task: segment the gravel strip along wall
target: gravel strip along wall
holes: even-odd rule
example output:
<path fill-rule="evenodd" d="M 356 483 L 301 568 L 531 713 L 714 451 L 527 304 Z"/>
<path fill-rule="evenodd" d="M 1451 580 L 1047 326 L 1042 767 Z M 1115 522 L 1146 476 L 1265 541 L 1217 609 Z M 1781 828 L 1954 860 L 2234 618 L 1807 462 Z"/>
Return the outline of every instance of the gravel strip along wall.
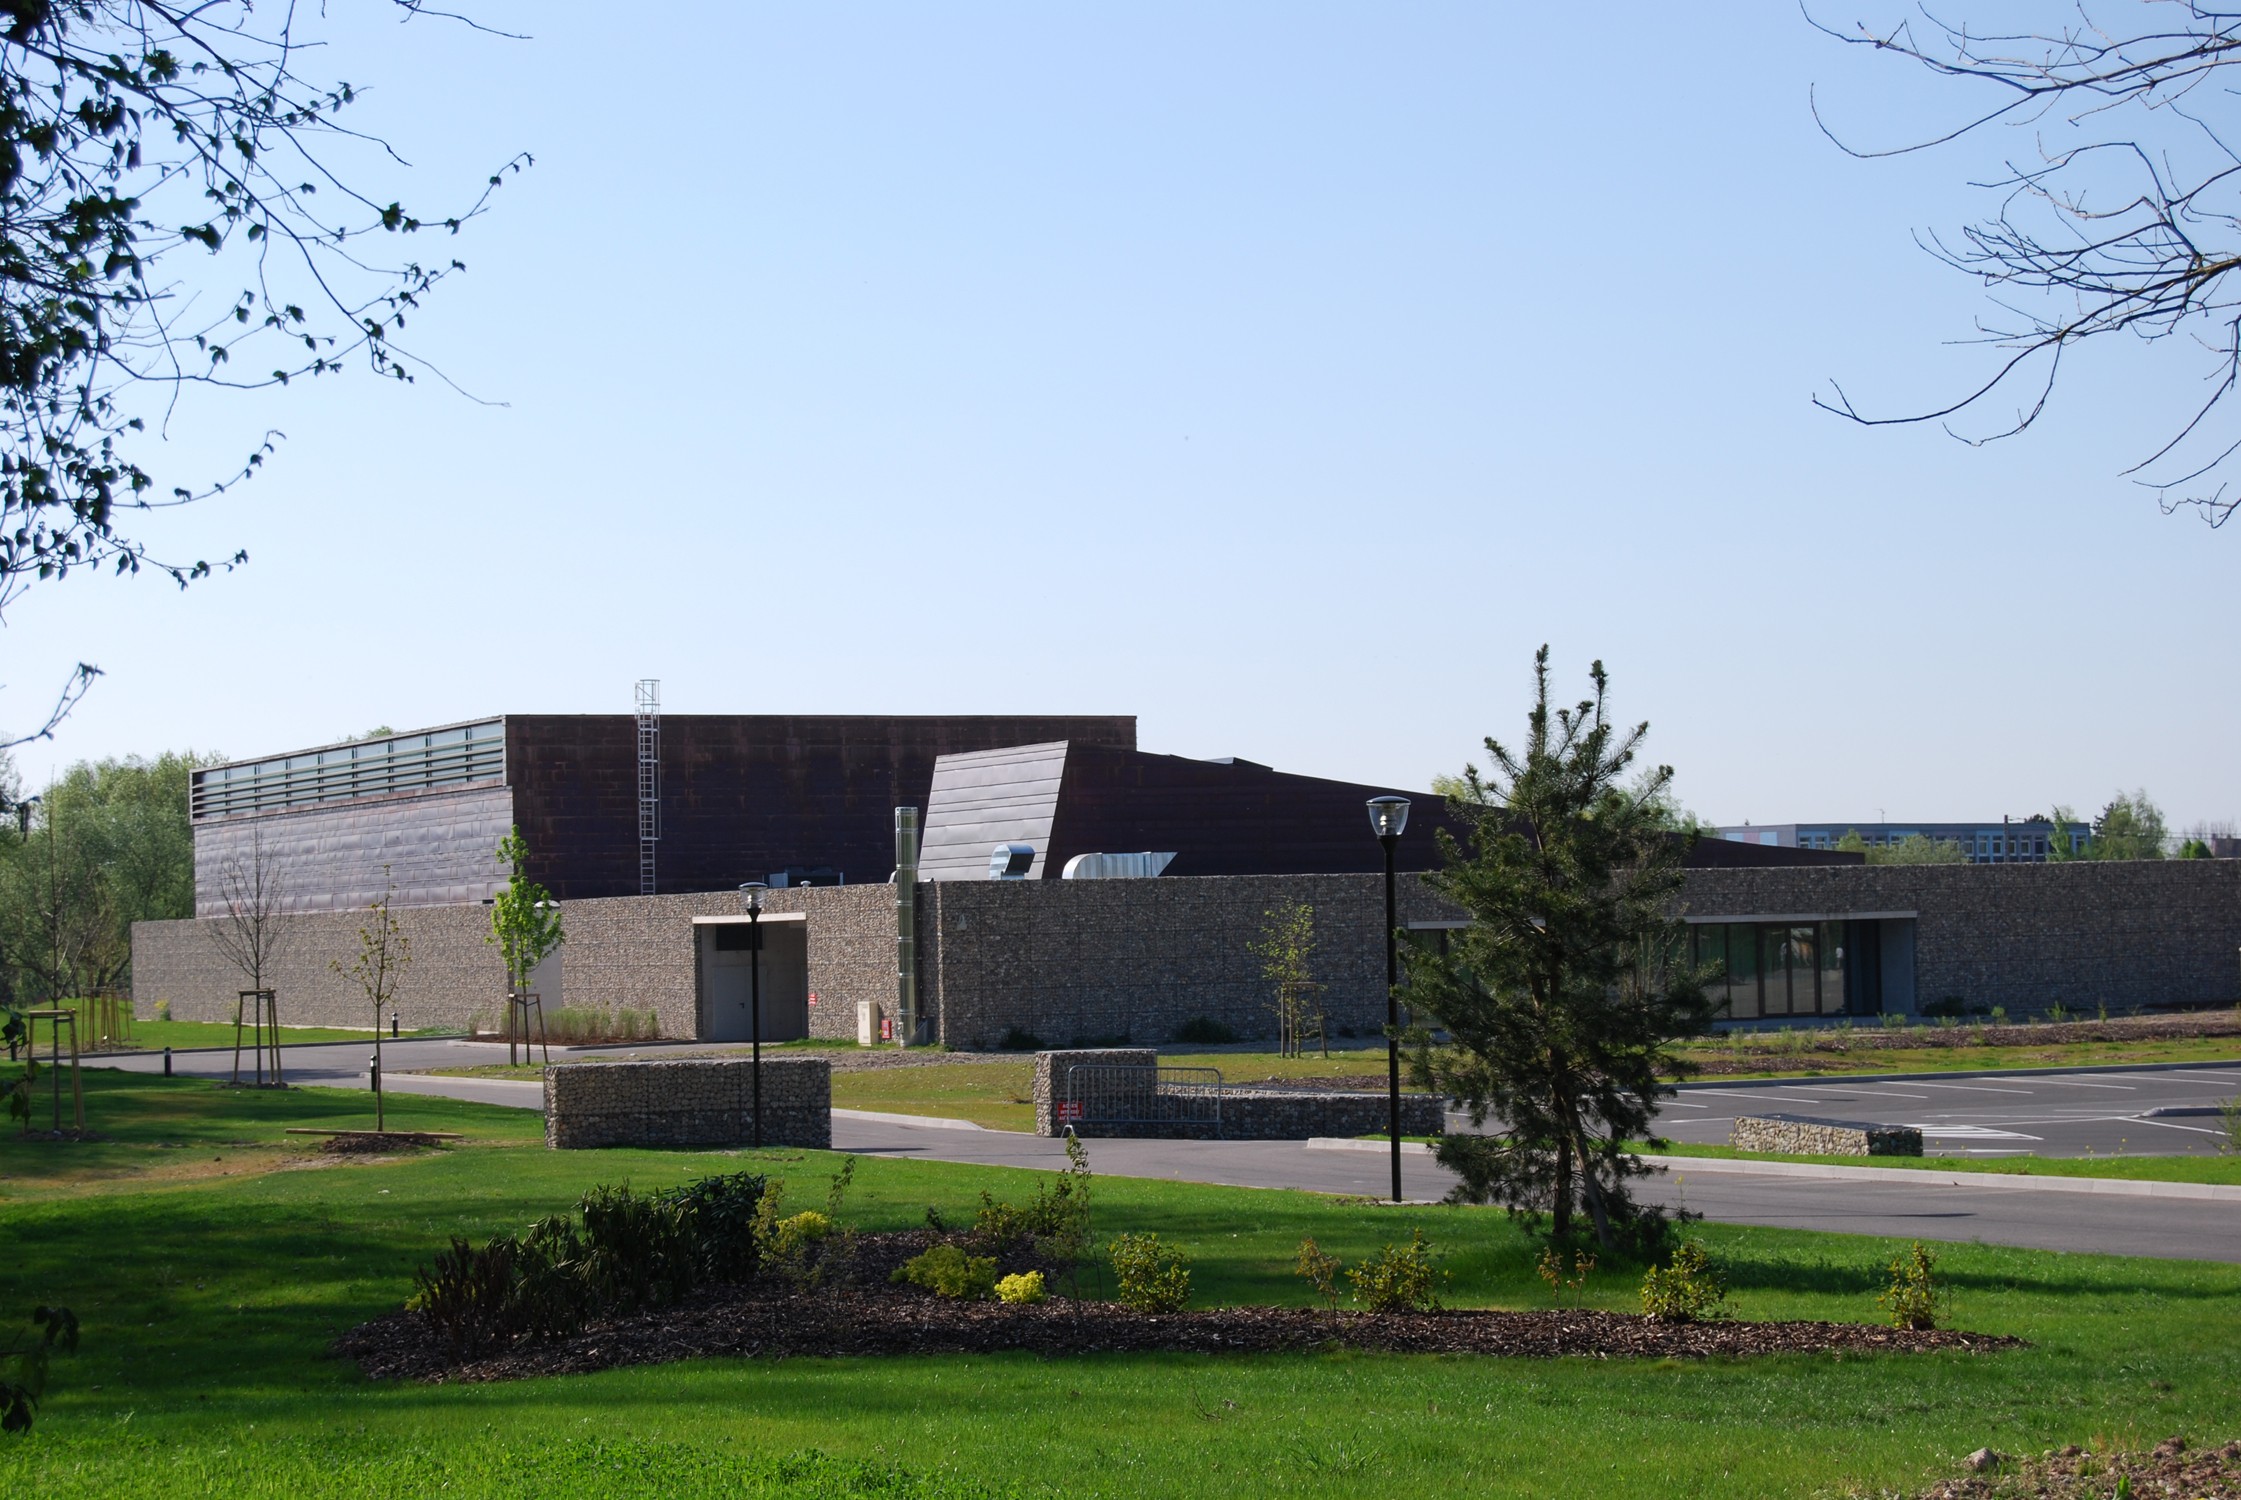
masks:
<path fill-rule="evenodd" d="M 1356 1136 L 1384 1132 L 1390 1121 L 1389 1097 L 1383 1093 L 1252 1087 L 1220 1090 L 1218 1127 L 1209 1108 L 1205 1118 L 1155 1119 L 1165 1104 L 1204 1099 L 1212 1091 L 1193 1082 L 1159 1081 L 1151 1048 L 1048 1051 L 1036 1054 L 1033 1093 L 1037 1135 L 1062 1136 L 1069 1126 L 1084 1137 L 1303 1140 L 1319 1136 Z M 1067 1116 L 1067 1077 L 1080 1067 L 1124 1068 L 1141 1075 L 1140 1087 L 1124 1076 L 1106 1075 L 1098 1081 L 1097 1099 L 1116 1102 L 1132 1117 L 1124 1120 L 1101 1120 L 1094 1106 L 1085 1116 Z M 1406 1135 L 1437 1135 L 1443 1131 L 1445 1102 L 1432 1094 L 1401 1095 L 1401 1129 Z"/>
<path fill-rule="evenodd" d="M 547 1067 L 544 1076 L 547 1145 L 554 1149 L 630 1146 L 741 1145 L 754 1139 L 754 1064 L 747 1057 L 650 1062 L 565 1064 Z M 764 1144 L 826 1149 L 831 1145 L 831 1067 L 823 1058 L 767 1058 L 760 1064 Z"/>
<path fill-rule="evenodd" d="M 1767 1153 L 1848 1156 L 1923 1156 L 1922 1134 L 1916 1127 L 1866 1124 L 1784 1115 L 1738 1118 L 1733 1122 L 1729 1144 L 1736 1149 Z"/>

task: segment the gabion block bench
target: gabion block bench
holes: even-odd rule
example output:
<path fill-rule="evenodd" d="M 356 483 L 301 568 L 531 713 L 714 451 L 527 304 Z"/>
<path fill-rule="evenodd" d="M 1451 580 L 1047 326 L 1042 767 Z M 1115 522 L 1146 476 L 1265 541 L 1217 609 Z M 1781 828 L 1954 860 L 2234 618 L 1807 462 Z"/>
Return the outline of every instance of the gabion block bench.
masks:
<path fill-rule="evenodd" d="M 1737 1149 L 1764 1153 L 1853 1156 L 1922 1156 L 1923 1150 L 1922 1132 L 1916 1127 L 1849 1122 L 1788 1115 L 1737 1118 L 1732 1124 L 1729 1144 Z"/>
<path fill-rule="evenodd" d="M 573 1149 L 612 1146 L 738 1146 L 754 1139 L 754 1066 L 750 1058 L 728 1058 L 569 1064 L 546 1067 L 544 1077 L 546 1137 L 550 1149 Z M 763 1144 L 828 1149 L 831 1142 L 831 1067 L 827 1058 L 765 1058 L 761 1065 Z"/>

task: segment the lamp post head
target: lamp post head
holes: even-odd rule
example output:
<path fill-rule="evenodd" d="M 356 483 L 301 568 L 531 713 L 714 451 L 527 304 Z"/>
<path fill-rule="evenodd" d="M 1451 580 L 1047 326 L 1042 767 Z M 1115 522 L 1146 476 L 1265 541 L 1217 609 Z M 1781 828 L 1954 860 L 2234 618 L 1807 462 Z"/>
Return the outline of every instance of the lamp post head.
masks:
<path fill-rule="evenodd" d="M 1374 832 L 1379 839 L 1397 839 L 1405 829 L 1411 804 L 1409 798 L 1388 794 L 1369 799 L 1366 804 Z"/>
<path fill-rule="evenodd" d="M 753 881 L 740 884 L 739 889 L 745 898 L 750 918 L 759 917 L 763 895 L 769 888 L 766 882 Z"/>

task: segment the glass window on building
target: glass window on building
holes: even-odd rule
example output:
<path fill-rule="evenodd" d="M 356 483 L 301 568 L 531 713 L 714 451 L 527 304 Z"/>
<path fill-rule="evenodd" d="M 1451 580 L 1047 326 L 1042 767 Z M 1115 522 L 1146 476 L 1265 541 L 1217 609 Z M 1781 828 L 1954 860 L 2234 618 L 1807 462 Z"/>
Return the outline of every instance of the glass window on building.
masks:
<path fill-rule="evenodd" d="M 1699 965 L 1724 964 L 1724 974 L 1706 987 L 1718 1018 L 1743 1021 L 1792 1016 L 1842 1015 L 1876 1005 L 1873 973 L 1855 982 L 1850 973 L 1860 965 L 1861 955 L 1848 953 L 1848 945 L 1860 927 L 1843 919 L 1811 923 L 1704 923 L 1691 926 L 1691 957 Z"/>
<path fill-rule="evenodd" d="M 1842 1015 L 1848 1012 L 1845 978 L 1845 944 L 1847 923 L 1839 922 L 1821 923 L 1819 987 L 1822 1015 Z"/>
<path fill-rule="evenodd" d="M 1735 1019 L 1755 1019 L 1763 1014 L 1761 977 L 1756 928 L 1743 924 L 1723 924 L 1729 979 L 1729 1013 Z"/>

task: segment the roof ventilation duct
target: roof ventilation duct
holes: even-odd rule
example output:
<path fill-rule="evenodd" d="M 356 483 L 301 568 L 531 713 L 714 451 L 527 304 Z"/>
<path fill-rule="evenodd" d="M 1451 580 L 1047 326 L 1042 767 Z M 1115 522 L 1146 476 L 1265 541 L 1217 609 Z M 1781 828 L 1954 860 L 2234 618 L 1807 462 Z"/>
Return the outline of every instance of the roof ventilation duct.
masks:
<path fill-rule="evenodd" d="M 1136 852 L 1132 853 L 1088 853 L 1077 855 L 1066 861 L 1061 879 L 1103 879 L 1150 878 L 1159 876 L 1175 857 L 1175 852 Z"/>

